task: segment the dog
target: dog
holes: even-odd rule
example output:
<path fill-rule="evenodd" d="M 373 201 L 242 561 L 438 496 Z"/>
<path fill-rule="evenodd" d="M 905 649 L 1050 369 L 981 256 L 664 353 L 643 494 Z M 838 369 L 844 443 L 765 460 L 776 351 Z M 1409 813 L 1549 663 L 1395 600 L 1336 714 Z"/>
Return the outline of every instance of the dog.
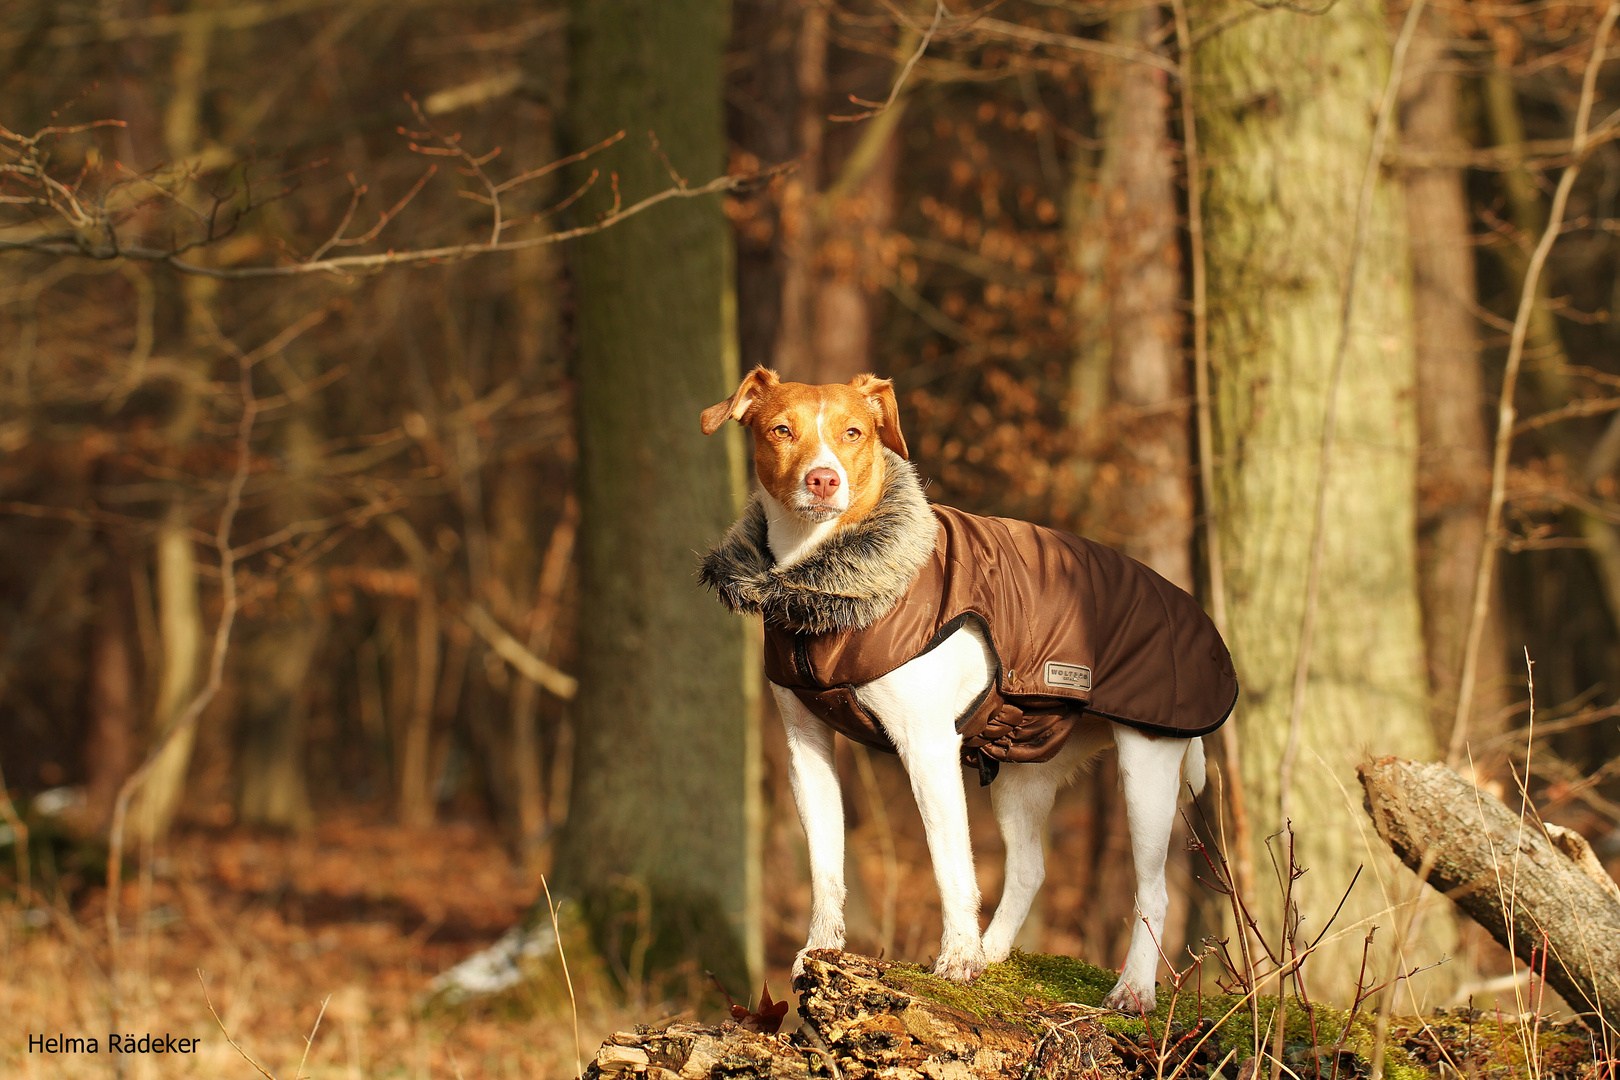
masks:
<path fill-rule="evenodd" d="M 1204 785 L 1203 735 L 1225 722 L 1238 689 L 1227 648 L 1194 600 L 1149 569 L 1097 543 L 1023 522 L 982 517 L 927 503 L 908 455 L 891 381 L 864 374 L 842 385 L 783 383 L 774 371 L 756 367 L 729 398 L 703 411 L 700 429 L 711 435 L 732 419 L 752 429 L 758 490 L 744 515 L 704 559 L 700 576 L 733 611 L 764 615 L 766 675 L 786 729 L 792 789 L 808 842 L 813 883 L 809 936 L 793 967 L 798 977 L 807 951 L 844 946 L 844 822 L 834 755 L 834 732 L 900 755 L 920 811 L 942 904 L 943 935 L 933 972 L 966 983 L 1007 957 L 1045 874 L 1040 830 L 1060 786 L 1108 745 L 1116 747 L 1135 866 L 1137 914 L 1125 964 L 1104 1005 L 1130 1013 L 1152 1010 L 1167 901 L 1165 861 L 1182 785 L 1196 794 Z M 987 785 L 1007 850 L 1001 901 L 982 935 L 963 779 L 964 763 Z"/>

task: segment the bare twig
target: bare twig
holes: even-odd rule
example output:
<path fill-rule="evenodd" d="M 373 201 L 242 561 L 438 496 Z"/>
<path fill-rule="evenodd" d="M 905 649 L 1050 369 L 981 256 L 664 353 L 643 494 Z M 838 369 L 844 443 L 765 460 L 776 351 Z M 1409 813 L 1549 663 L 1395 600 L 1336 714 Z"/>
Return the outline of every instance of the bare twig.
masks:
<path fill-rule="evenodd" d="M 927 49 L 946 13 L 943 0 L 936 0 L 934 16 L 932 22 L 909 59 L 898 74 L 887 99 L 883 103 L 866 102 L 850 94 L 850 101 L 871 107 L 865 112 L 847 115 L 828 115 L 829 120 L 839 122 L 858 121 L 879 115 L 894 105 L 912 71 Z"/>
<path fill-rule="evenodd" d="M 761 176 L 727 176 L 688 189 L 669 187 L 629 205 L 618 207 L 595 223 L 519 240 L 474 243 L 365 255 L 347 256 L 275 266 L 247 267 L 213 267 L 185 261 L 170 251 L 142 246 L 87 248 L 54 240 L 32 241 L 0 241 L 0 251 L 26 251 L 39 254 L 89 258 L 99 260 L 120 258 L 164 264 L 181 273 L 224 280 L 296 277 L 311 274 L 380 270 L 392 266 L 452 262 L 480 255 L 533 249 L 595 234 L 671 199 L 692 198 L 733 191 L 758 183 Z"/>
<path fill-rule="evenodd" d="M 1146 64 L 1158 68 L 1179 79 L 1183 72 L 1177 64 L 1155 53 L 1111 42 L 1045 31 L 1002 20 L 983 18 L 974 21 L 973 26 L 976 30 L 1000 37 L 1075 51 L 1090 52 L 1108 56 L 1114 59 Z"/>
<path fill-rule="evenodd" d="M 197 975 L 204 994 L 206 1007 L 229 1044 L 253 1067 L 268 1080 L 276 1080 L 273 1074 L 260 1064 L 239 1045 L 230 1034 L 213 1005 L 207 990 L 206 983 L 202 969 L 197 969 Z M 325 1006 L 323 1002 L 323 1014 Z"/>
<path fill-rule="evenodd" d="M 1573 161 L 1564 169 L 1554 194 L 1547 224 L 1526 268 L 1511 336 L 1498 406 L 1498 426 L 1494 448 L 1491 486 L 1486 517 L 1486 541 L 1482 546 L 1475 580 L 1457 703 L 1447 757 L 1448 764 L 1455 768 L 1463 755 L 1471 716 L 1480 650 L 1488 610 L 1496 553 L 1502 537 L 1501 515 L 1505 496 L 1506 474 L 1516 416 L 1514 393 L 1541 274 L 1551 249 L 1560 232 L 1573 185 L 1589 149 L 1589 123 L 1595 96 L 1597 75 L 1606 57 L 1606 42 L 1620 14 L 1620 0 L 1611 0 L 1595 33 L 1583 80 L 1572 142 Z"/>
<path fill-rule="evenodd" d="M 485 254 L 526 250 L 594 234 L 670 199 L 698 198 L 753 186 L 792 167 L 790 163 L 749 175 L 723 176 L 694 187 L 683 180 L 626 206 L 621 200 L 615 175 L 613 208 L 592 223 L 515 240 L 501 238 L 517 221 L 509 218 L 501 201 L 502 194 L 609 147 L 624 137 L 622 131 L 590 147 L 497 183 L 483 167 L 501 151 L 473 154 L 461 145 L 459 135 L 444 135 L 431 125 L 414 99 L 406 98 L 425 131 L 401 130 L 416 153 L 459 160 L 463 172 L 475 178 L 484 190 L 459 193 L 491 206 L 492 220 L 488 238 L 479 242 L 360 255 L 328 256 L 333 250 L 368 243 L 413 200 L 436 170 L 431 168 L 361 236 L 344 236 L 367 189 L 352 177 L 349 204 L 332 234 L 306 259 L 269 266 L 210 266 L 185 259 L 186 252 L 220 241 L 233 232 L 250 211 L 290 192 L 290 187 L 259 198 L 248 184 L 223 194 L 207 191 L 212 203 L 202 210 L 177 196 L 182 187 L 203 184 L 195 163 L 176 163 L 148 176 L 117 167 L 123 174 L 91 202 L 48 171 L 49 156 L 42 145 L 45 139 L 102 126 L 121 126 L 121 121 L 99 121 L 74 127 L 48 127 L 25 137 L 0 126 L 0 179 L 21 187 L 23 194 L 0 196 L 0 202 L 22 206 L 56 224 L 30 235 L 0 239 L 0 253 L 11 251 L 103 261 L 123 260 L 163 264 L 181 273 L 227 280 L 290 277 L 322 273 L 340 276 L 393 266 L 455 261 Z M 164 248 L 126 241 L 118 227 L 131 211 L 163 200 L 188 216 L 198 234 Z M 579 190 L 555 206 L 524 219 L 531 221 L 560 211 L 596 183 L 595 171 Z"/>
<path fill-rule="evenodd" d="M 549 886 L 544 875 L 540 876 L 553 929 L 559 957 L 565 978 L 565 983 L 569 993 L 573 1026 L 574 1049 L 576 1061 L 576 1078 L 584 1077 L 580 1051 L 577 1005 L 575 994 L 566 960 L 558 919 L 556 906 L 549 891 Z"/>
<path fill-rule="evenodd" d="M 304 1067 L 307 1062 L 308 1055 L 316 1035 L 330 999 L 330 994 L 323 1001 L 310 1035 L 306 1039 L 306 1045 L 298 1067 L 292 1080 L 305 1080 Z"/>
<path fill-rule="evenodd" d="M 468 603 L 463 610 L 464 620 L 500 657 L 508 662 L 524 676 L 564 700 L 570 700 L 577 694 L 578 680 L 557 669 L 534 654 L 500 625 L 484 608 L 475 603 Z"/>

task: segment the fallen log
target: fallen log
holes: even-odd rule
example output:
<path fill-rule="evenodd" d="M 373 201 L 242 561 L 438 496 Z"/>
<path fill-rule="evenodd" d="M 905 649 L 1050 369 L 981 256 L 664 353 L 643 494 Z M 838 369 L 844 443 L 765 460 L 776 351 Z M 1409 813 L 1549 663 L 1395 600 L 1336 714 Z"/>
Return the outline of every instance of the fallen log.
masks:
<path fill-rule="evenodd" d="M 1443 765 L 1386 758 L 1359 766 L 1366 808 L 1378 833 L 1406 865 L 1416 871 L 1537 972 L 1545 962 L 1545 979 L 1576 1012 L 1601 1015 L 1609 1025 L 1620 1026 L 1620 892 L 1577 833 L 1541 824 L 1534 812 L 1519 814 Z"/>

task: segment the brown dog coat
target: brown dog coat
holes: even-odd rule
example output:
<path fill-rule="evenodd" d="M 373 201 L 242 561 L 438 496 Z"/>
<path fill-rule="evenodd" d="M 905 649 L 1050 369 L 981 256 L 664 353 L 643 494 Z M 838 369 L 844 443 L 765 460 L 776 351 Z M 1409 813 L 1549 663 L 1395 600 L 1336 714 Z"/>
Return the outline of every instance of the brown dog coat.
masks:
<path fill-rule="evenodd" d="M 980 698 L 956 720 L 965 760 L 989 783 L 1002 762 L 1041 762 L 1055 756 L 1082 715 L 1090 714 L 1157 734 L 1187 738 L 1212 732 L 1230 715 L 1238 689 L 1231 658 L 1214 625 L 1192 597 L 1142 564 L 1093 541 L 1021 521 L 979 516 L 927 503 L 910 463 L 886 453 L 884 488 L 877 510 L 800 561 L 779 569 L 768 549 L 765 515 L 758 500 L 703 562 L 702 577 L 732 609 L 765 616 L 765 673 L 773 683 L 791 689 L 812 712 L 851 739 L 893 753 L 881 720 L 858 700 L 854 690 L 937 646 L 968 620 L 977 620 L 995 655 L 995 675 Z"/>

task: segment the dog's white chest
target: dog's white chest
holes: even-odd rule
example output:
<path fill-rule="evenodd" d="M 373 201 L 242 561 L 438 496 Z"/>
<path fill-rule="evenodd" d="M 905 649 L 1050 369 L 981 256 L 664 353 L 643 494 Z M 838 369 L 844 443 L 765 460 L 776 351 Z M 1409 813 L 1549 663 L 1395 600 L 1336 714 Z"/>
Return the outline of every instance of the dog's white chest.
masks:
<path fill-rule="evenodd" d="M 861 705 L 882 722 L 892 738 L 903 739 L 907 733 L 893 731 L 894 726 L 907 724 L 915 716 L 959 718 L 981 697 L 995 674 L 996 658 L 979 624 L 970 620 L 934 649 L 917 656 L 884 676 L 855 688 L 855 694 Z"/>

